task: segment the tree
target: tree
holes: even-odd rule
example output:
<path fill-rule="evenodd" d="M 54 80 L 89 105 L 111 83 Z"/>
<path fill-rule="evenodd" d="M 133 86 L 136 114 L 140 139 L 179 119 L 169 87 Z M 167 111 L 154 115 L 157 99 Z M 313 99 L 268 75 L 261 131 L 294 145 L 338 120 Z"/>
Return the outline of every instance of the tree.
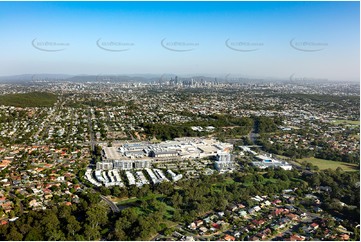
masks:
<path fill-rule="evenodd" d="M 112 192 L 111 194 L 115 197 L 119 197 L 121 194 L 122 193 L 119 187 L 118 186 L 114 186 L 116 187 L 113 187 Z"/>
<path fill-rule="evenodd" d="M 164 235 L 168 236 L 172 234 L 174 232 L 174 228 L 166 228 L 164 231 Z"/>
<path fill-rule="evenodd" d="M 90 204 L 96 204 L 100 202 L 101 200 L 100 195 L 99 193 L 91 192 L 87 192 L 85 196 Z"/>
<path fill-rule="evenodd" d="M 122 222 L 126 225 L 126 224 L 131 224 L 135 222 L 138 218 L 138 215 L 136 211 L 132 208 L 129 208 L 122 210 L 121 214 L 121 218 L 119 219 L 122 219 L 127 220 Z M 126 228 L 128 226 L 125 226 L 125 227 Z"/>
<path fill-rule="evenodd" d="M 111 193 L 110 189 L 104 186 L 103 185 L 100 189 L 101 194 L 105 196 L 107 196 L 111 195 Z"/>
<path fill-rule="evenodd" d="M 217 200 L 217 208 L 222 211 L 225 210 L 228 204 L 228 201 L 224 198 L 220 196 L 219 196 Z"/>
<path fill-rule="evenodd" d="M 11 218 L 15 217 L 15 214 L 14 210 L 11 210 L 9 214 L 10 219 Z"/>
<path fill-rule="evenodd" d="M 100 203 L 98 204 L 94 204 L 90 206 L 86 213 L 87 217 L 86 219 L 90 226 L 94 229 L 100 225 L 103 225 L 107 223 L 108 221 L 108 211 L 106 207 L 102 204 Z"/>
<path fill-rule="evenodd" d="M 85 239 L 85 237 L 81 234 L 75 234 L 74 239 L 74 240 L 79 241 L 84 241 Z"/>
<path fill-rule="evenodd" d="M 42 218 L 41 224 L 42 224 L 44 229 L 45 235 L 46 236 L 48 240 L 59 240 L 64 236 L 61 230 L 60 229 L 60 221 L 59 221 L 57 216 L 54 211 L 50 210 L 48 210 L 46 215 Z"/>
<path fill-rule="evenodd" d="M 171 199 L 173 206 L 177 208 L 182 204 L 183 198 L 179 193 L 180 192 L 176 192 L 171 198 Z"/>
<path fill-rule="evenodd" d="M 128 192 L 131 197 L 137 196 L 138 190 L 139 190 L 138 187 L 134 186 L 136 185 L 131 185 L 129 188 L 129 192 Z"/>
<path fill-rule="evenodd" d="M 68 223 L 66 227 L 69 235 L 71 235 L 73 237 L 75 236 L 73 235 L 81 229 L 81 227 L 80 223 L 76 220 L 75 216 L 71 215 L 72 216 L 68 217 L 67 222 Z"/>
<path fill-rule="evenodd" d="M 137 240 L 149 240 L 149 237 L 150 235 L 155 233 L 156 231 L 156 227 L 158 227 L 159 223 L 159 221 L 151 221 L 153 220 L 149 218 L 151 217 L 140 217 L 138 220 L 138 226 L 136 226 L 133 230 L 134 235 L 136 235 L 135 238 Z"/>
<path fill-rule="evenodd" d="M 179 209 L 176 209 L 174 212 L 173 216 L 173 220 L 176 221 L 182 221 L 183 218 L 181 214 Z"/>
<path fill-rule="evenodd" d="M 100 236 L 100 234 L 99 230 L 100 230 L 99 226 L 93 227 L 86 224 L 84 228 L 84 233 L 86 240 L 99 240 Z"/>
<path fill-rule="evenodd" d="M 355 241 L 359 241 L 360 239 L 360 227 L 355 227 L 354 229 L 353 240 Z"/>
<path fill-rule="evenodd" d="M 21 223 L 20 227 L 19 225 L 18 228 L 19 226 L 19 231 L 24 235 L 28 233 L 31 229 L 32 228 L 29 224 Z"/>
<path fill-rule="evenodd" d="M 272 179 L 274 177 L 275 173 L 273 169 L 271 168 L 265 175 L 264 173 L 265 178 Z"/>
<path fill-rule="evenodd" d="M 70 217 L 71 213 L 71 207 L 69 206 L 63 206 L 65 205 L 59 207 L 59 213 L 58 211 L 59 218 L 66 218 Z"/>
<path fill-rule="evenodd" d="M 14 226 L 12 226 L 9 233 L 6 236 L 6 240 L 11 241 L 21 241 L 23 239 L 23 235 L 17 231 L 16 227 Z"/>
<path fill-rule="evenodd" d="M 146 184 L 142 186 L 138 191 L 137 197 L 144 197 L 150 194 L 151 193 L 150 186 L 147 184 Z"/>
<path fill-rule="evenodd" d="M 172 183 L 168 182 L 161 182 L 163 183 L 158 183 L 156 187 L 156 191 L 158 191 L 160 193 L 168 196 L 169 195 L 173 192 L 174 187 Z"/>
<path fill-rule="evenodd" d="M 121 220 L 118 220 L 115 225 L 115 226 L 114 232 L 115 240 L 118 240 L 123 241 L 128 240 L 127 234 L 125 232 L 123 228 L 124 228 L 124 225 Z"/>

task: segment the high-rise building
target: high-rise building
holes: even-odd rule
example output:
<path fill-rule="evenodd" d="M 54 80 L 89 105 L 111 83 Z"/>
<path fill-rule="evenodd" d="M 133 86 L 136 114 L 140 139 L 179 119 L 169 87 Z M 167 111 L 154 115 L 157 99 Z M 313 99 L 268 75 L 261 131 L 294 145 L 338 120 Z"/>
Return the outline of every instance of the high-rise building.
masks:
<path fill-rule="evenodd" d="M 232 169 L 234 166 L 234 164 L 231 158 L 231 154 L 227 152 L 218 152 L 216 158 L 218 159 L 215 162 L 215 167 L 218 171 L 228 169 Z"/>

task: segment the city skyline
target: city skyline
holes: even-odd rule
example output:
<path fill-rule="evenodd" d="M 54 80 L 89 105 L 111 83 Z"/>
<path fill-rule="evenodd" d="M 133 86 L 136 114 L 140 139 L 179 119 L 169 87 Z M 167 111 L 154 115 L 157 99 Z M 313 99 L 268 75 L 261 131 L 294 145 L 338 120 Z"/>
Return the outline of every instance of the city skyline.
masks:
<path fill-rule="evenodd" d="M 147 73 L 155 75 L 161 73 L 174 73 L 180 76 L 191 75 L 204 75 L 220 77 L 227 75 L 260 78 L 290 79 L 293 74 L 296 78 L 359 81 L 360 73 L 359 2 L 163 2 L 10 2 L 0 2 L 0 18 L 2 38 L 0 44 L 2 70 L 0 76 L 45 73 L 53 74 L 60 73 L 72 75 L 86 74 L 90 75 Z"/>

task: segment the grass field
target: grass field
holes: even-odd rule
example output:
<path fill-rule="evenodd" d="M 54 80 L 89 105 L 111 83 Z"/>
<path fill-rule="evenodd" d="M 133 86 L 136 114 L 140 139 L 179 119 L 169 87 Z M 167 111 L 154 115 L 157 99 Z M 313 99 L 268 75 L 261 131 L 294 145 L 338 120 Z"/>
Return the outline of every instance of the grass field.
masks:
<path fill-rule="evenodd" d="M 11 94 L 1 95 L 0 98 L 0 105 L 10 106 L 21 107 L 52 107 L 56 101 L 57 100 L 57 96 L 51 93 L 35 92 L 30 92 L 32 93 Z"/>
<path fill-rule="evenodd" d="M 143 201 L 149 200 L 154 198 L 158 199 L 163 198 L 166 196 L 159 194 L 151 194 L 149 195 L 144 197 L 140 199 L 141 198 L 134 197 L 122 199 L 118 198 L 111 197 L 113 198 L 108 197 L 113 201 L 113 202 L 119 205 L 126 205 L 126 204 L 138 202 Z"/>
<path fill-rule="evenodd" d="M 297 159 L 297 160 L 299 163 L 305 161 L 312 163 L 314 165 L 318 166 L 320 170 L 325 170 L 329 168 L 335 170 L 339 167 L 340 167 L 345 171 L 357 171 L 358 169 L 358 165 L 349 163 L 335 161 L 320 159 L 312 157 L 310 158 Z"/>
<path fill-rule="evenodd" d="M 360 125 L 360 121 L 358 120 L 336 120 L 332 121 L 332 122 L 338 125 L 341 124 L 356 125 Z"/>
<path fill-rule="evenodd" d="M 264 185 L 268 183 L 273 183 L 273 184 L 277 183 L 277 179 L 273 178 L 264 178 L 262 182 L 262 185 Z M 242 184 L 247 187 L 253 186 L 254 183 L 252 182 L 247 182 Z"/>
<path fill-rule="evenodd" d="M 125 199 L 109 196 L 107 197 L 113 202 L 120 205 L 123 204 L 131 203 L 137 201 L 138 199 L 136 197 L 126 198 Z"/>
<path fill-rule="evenodd" d="M 149 195 L 142 198 L 133 197 L 122 199 L 110 196 L 108 196 L 109 199 L 116 204 L 121 207 L 123 207 L 121 209 L 127 208 L 129 207 L 133 208 L 135 212 L 139 215 L 149 214 L 149 209 L 144 210 L 144 209 L 140 207 L 140 205 L 142 201 L 146 201 L 154 198 L 161 202 L 165 205 L 166 212 L 165 217 L 168 219 L 172 219 L 173 215 L 175 209 L 172 207 L 163 202 L 163 200 L 167 197 L 161 194 L 153 194 L 153 193 Z"/>

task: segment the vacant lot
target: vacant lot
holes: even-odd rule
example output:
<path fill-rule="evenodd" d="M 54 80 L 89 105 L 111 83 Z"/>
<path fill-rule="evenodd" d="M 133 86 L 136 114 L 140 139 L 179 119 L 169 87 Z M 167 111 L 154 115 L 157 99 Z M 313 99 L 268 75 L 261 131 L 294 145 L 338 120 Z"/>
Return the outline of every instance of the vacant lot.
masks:
<path fill-rule="evenodd" d="M 312 157 L 310 158 L 297 159 L 298 162 L 300 162 L 304 161 L 312 163 L 314 165 L 318 166 L 320 170 L 324 170 L 329 168 L 335 170 L 339 167 L 340 167 L 345 171 L 354 171 L 358 170 L 358 165 L 349 163 L 335 161 L 320 159 Z"/>

